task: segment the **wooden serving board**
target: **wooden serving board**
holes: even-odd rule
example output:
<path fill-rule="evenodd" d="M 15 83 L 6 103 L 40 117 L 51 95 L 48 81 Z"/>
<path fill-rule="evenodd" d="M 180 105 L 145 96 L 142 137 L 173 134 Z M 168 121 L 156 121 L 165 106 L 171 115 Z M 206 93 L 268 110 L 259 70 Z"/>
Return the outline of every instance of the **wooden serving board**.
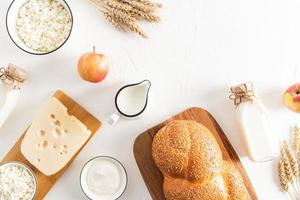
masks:
<path fill-rule="evenodd" d="M 224 133 L 216 121 L 210 113 L 200 108 L 191 108 L 163 122 L 141 134 L 136 138 L 134 145 L 134 155 L 137 163 L 146 185 L 153 199 L 154 200 L 165 200 L 165 199 L 162 187 L 163 185 L 163 177 L 160 171 L 156 166 L 152 158 L 151 150 L 153 138 L 158 131 L 170 121 L 175 120 L 193 120 L 201 123 L 207 127 L 211 131 L 215 137 L 222 151 L 223 159 L 233 163 L 240 172 L 244 180 L 244 182 L 248 191 L 248 196 L 253 200 L 258 200 L 257 196 L 247 174 L 240 161 L 238 156 Z"/>
<path fill-rule="evenodd" d="M 49 176 L 44 175 L 39 171 L 32 165 L 26 159 L 22 154 L 20 149 L 22 141 L 24 137 L 27 130 L 25 132 L 19 139 L 16 143 L 4 158 L 1 162 L 1 164 L 11 161 L 18 161 L 23 163 L 30 167 L 37 176 L 37 193 L 35 199 L 39 200 L 43 199 L 53 186 L 56 182 L 63 174 L 65 172 L 82 149 L 97 131 L 101 127 L 101 122 L 93 116 L 76 102 L 66 95 L 61 91 L 57 91 L 54 95 L 60 102 L 66 106 L 70 115 L 73 115 L 83 123 L 92 133 L 89 139 L 73 157 L 65 167 L 57 173 L 53 175 Z"/>

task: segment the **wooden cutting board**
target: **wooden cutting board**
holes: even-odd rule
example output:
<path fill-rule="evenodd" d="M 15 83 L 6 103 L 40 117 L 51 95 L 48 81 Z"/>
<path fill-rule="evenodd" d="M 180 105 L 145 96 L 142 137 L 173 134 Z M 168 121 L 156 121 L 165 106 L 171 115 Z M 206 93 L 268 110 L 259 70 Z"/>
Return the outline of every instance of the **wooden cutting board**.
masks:
<path fill-rule="evenodd" d="M 141 134 L 136 138 L 134 145 L 134 155 L 137 163 L 146 185 L 153 199 L 154 200 L 165 200 L 165 199 L 162 187 L 163 183 L 163 177 L 161 173 L 154 163 L 152 158 L 151 151 L 152 142 L 153 138 L 158 131 L 170 121 L 175 120 L 193 120 L 201 123 L 207 127 L 212 132 L 216 139 L 222 151 L 223 155 L 223 159 L 233 163 L 240 172 L 244 180 L 250 199 L 254 200 L 258 200 L 257 196 L 247 174 L 240 161 L 238 156 L 224 133 L 216 121 L 210 113 L 200 108 L 191 108 L 163 122 Z"/>
<path fill-rule="evenodd" d="M 66 95 L 61 91 L 57 91 L 54 95 L 60 102 L 66 106 L 70 115 L 73 115 L 83 123 L 92 133 L 89 139 L 73 157 L 65 167 L 57 173 L 51 176 L 47 176 L 38 171 L 33 165 L 32 166 L 21 153 L 20 146 L 26 132 L 23 134 L 1 162 L 1 164 L 11 161 L 18 161 L 23 163 L 30 167 L 36 175 L 37 177 L 38 190 L 36 196 L 35 200 L 42 200 L 54 185 L 58 179 L 62 176 L 82 149 L 97 131 L 101 127 L 101 122 L 93 116 L 76 102 Z M 78 176 L 79 178 L 79 173 Z"/>

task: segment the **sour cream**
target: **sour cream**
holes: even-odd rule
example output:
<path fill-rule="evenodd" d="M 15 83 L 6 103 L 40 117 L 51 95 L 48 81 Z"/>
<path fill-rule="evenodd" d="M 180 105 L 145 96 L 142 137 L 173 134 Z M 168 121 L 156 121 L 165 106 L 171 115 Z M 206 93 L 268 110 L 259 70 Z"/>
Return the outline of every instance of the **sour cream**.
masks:
<path fill-rule="evenodd" d="M 123 193 L 126 187 L 127 183 L 127 175 L 125 170 L 123 166 L 120 162 L 113 158 L 109 157 L 101 156 L 102 157 L 97 157 L 91 160 L 83 167 L 80 178 L 81 186 L 83 191 L 87 197 L 93 200 L 114 200 L 120 197 Z"/>

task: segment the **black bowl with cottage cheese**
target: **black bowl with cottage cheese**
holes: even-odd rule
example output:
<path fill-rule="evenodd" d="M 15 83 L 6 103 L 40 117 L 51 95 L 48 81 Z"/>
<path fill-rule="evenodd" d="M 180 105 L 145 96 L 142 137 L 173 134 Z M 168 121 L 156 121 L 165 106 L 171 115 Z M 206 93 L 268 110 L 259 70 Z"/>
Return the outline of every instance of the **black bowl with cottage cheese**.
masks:
<path fill-rule="evenodd" d="M 17 199 L 22 200 L 32 200 L 35 198 L 37 191 L 37 178 L 33 171 L 26 165 L 20 162 L 12 161 L 14 162 L 8 162 L 1 165 L 0 166 L 0 199 L 3 200 Z"/>
<path fill-rule="evenodd" d="M 63 46 L 70 36 L 73 25 L 73 16 L 70 8 L 65 0 L 13 0 L 8 9 L 6 17 L 6 25 L 9 36 L 16 46 L 28 53 L 36 55 L 43 55 L 48 54 L 57 50 L 62 46 Z"/>

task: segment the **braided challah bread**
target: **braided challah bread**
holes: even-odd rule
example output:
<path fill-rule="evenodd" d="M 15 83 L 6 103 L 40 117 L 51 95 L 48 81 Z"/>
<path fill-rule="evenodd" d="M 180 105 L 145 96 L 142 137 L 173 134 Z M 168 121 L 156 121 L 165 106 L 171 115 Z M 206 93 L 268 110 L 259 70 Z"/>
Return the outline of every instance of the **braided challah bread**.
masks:
<path fill-rule="evenodd" d="M 223 160 L 220 148 L 216 140 L 210 131 L 204 126 L 194 121 L 182 120 L 177 120 L 169 123 L 158 132 L 154 138 L 152 145 L 152 155 L 155 163 L 162 173 L 164 177 L 163 190 L 167 200 L 244 200 L 248 199 L 247 191 L 242 178 L 240 174 L 232 164 Z"/>

